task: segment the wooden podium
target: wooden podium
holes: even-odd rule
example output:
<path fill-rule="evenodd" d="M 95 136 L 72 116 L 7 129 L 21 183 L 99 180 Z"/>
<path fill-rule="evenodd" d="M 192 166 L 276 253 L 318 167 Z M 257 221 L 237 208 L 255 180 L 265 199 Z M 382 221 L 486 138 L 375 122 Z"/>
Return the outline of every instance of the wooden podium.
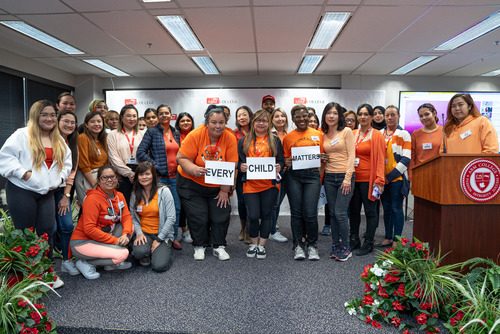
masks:
<path fill-rule="evenodd" d="M 437 252 L 440 245 L 442 254 L 450 252 L 445 259 L 444 263 L 454 263 L 476 257 L 490 258 L 498 263 L 500 256 L 500 196 L 498 195 L 488 201 L 480 203 L 469 199 L 462 190 L 460 183 L 462 172 L 468 163 L 477 158 L 485 158 L 493 161 L 500 166 L 500 155 L 443 154 L 414 168 L 412 180 L 412 192 L 415 198 L 414 209 L 414 227 L 413 236 L 424 242 L 429 242 L 431 249 Z"/>

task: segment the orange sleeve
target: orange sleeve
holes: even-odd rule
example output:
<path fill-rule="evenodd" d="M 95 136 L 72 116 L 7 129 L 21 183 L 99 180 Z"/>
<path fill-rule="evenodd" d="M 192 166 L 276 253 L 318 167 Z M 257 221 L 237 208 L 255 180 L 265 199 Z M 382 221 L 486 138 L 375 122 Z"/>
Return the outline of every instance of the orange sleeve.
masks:
<path fill-rule="evenodd" d="M 84 134 L 80 134 L 78 138 L 78 150 L 79 154 L 78 167 L 83 173 L 87 173 L 91 171 L 91 165 L 89 155 L 89 138 Z"/>
<path fill-rule="evenodd" d="M 283 138 L 283 144 L 284 156 L 285 158 L 289 158 L 291 155 L 291 142 L 293 142 L 293 139 L 295 131 L 293 131 L 289 133 Z"/>
<path fill-rule="evenodd" d="M 100 210 L 105 210 L 99 202 L 97 197 L 91 194 L 84 200 L 82 208 L 83 212 L 79 220 L 78 225 L 82 225 L 83 232 L 89 239 L 108 244 L 116 244 L 119 239 L 109 233 L 103 232 L 98 225 Z M 107 208 L 107 205 L 104 206 Z"/>
<path fill-rule="evenodd" d="M 126 234 L 130 236 L 131 236 L 133 232 L 133 228 L 132 217 L 129 210 L 128 205 L 124 196 L 122 193 L 118 192 L 119 199 L 125 204 L 124 209 L 123 207 L 122 212 L 121 221 L 123 230 L 121 235 Z"/>
<path fill-rule="evenodd" d="M 376 170 L 375 179 L 374 183 L 384 187 L 385 181 L 385 154 L 386 150 L 385 141 L 380 132 L 376 131 L 371 139 L 374 140 L 374 148 L 377 153 L 375 154 L 376 160 L 375 162 L 376 166 Z"/>
<path fill-rule="evenodd" d="M 230 162 L 238 162 L 238 157 L 237 142 L 236 137 L 231 135 L 227 135 L 224 141 L 225 143 L 225 151 L 226 149 L 225 157 L 225 161 Z"/>
<path fill-rule="evenodd" d="M 482 122 L 480 132 L 480 137 L 482 149 L 482 153 L 492 153 L 496 154 L 499 153 L 499 145 L 496 131 L 492 124 L 486 117 L 482 117 L 481 122 Z"/>
<path fill-rule="evenodd" d="M 196 131 L 190 133 L 190 135 L 185 138 L 179 150 L 179 151 L 183 155 L 190 159 L 191 161 L 195 161 L 196 157 L 198 153 L 198 144 L 200 137 L 200 133 L 203 133 L 199 131 L 194 130 Z"/>

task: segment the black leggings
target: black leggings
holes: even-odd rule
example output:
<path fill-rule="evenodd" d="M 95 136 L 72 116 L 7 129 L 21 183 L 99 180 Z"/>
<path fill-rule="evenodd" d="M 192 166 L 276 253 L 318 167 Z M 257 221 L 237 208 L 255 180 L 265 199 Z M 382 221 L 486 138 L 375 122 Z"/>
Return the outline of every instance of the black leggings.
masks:
<path fill-rule="evenodd" d="M 34 227 L 36 232 L 39 236 L 46 232 L 49 237 L 49 243 L 52 249 L 53 243 L 53 236 L 56 230 L 54 192 L 53 190 L 44 195 L 28 190 L 19 187 L 8 181 L 6 185 L 6 192 L 9 212 L 14 224 L 15 228 L 22 229 Z"/>
<path fill-rule="evenodd" d="M 273 218 L 272 216 L 273 212 L 273 204 L 276 203 L 278 194 L 278 189 L 274 187 L 258 193 L 244 193 L 244 200 L 247 207 L 247 211 L 249 226 L 249 234 L 251 238 L 255 238 L 260 237 L 264 239 L 268 238 L 271 230 Z"/>

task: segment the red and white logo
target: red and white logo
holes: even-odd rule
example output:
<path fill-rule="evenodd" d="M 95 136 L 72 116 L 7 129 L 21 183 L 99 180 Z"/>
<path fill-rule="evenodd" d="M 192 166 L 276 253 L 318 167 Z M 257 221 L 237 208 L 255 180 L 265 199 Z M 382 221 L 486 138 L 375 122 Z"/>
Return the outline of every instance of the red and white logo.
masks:
<path fill-rule="evenodd" d="M 133 98 L 127 98 L 129 99 L 125 99 L 125 105 L 136 105 L 137 103 L 137 99 Z"/>
<path fill-rule="evenodd" d="M 220 102 L 220 101 L 219 97 L 207 97 L 206 102 L 207 100 L 207 104 L 219 104 Z"/>
<path fill-rule="evenodd" d="M 463 193 L 470 199 L 477 202 L 486 202 L 496 197 L 500 191 L 500 168 L 493 160 L 480 158 L 472 161 L 466 165 L 462 172 L 460 182 Z"/>
<path fill-rule="evenodd" d="M 303 104 L 303 105 L 307 104 L 307 98 L 305 97 L 294 97 L 294 104 Z"/>

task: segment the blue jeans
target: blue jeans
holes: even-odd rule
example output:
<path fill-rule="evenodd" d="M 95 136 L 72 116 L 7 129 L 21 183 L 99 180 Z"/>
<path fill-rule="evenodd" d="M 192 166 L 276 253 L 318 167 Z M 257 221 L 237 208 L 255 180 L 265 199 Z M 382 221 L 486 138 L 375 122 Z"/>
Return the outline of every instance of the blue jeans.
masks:
<path fill-rule="evenodd" d="M 178 235 L 179 224 L 180 218 L 180 212 L 181 204 L 179 196 L 177 190 L 176 182 L 176 178 L 172 178 L 160 177 L 160 183 L 164 184 L 164 185 L 168 186 L 169 190 L 170 190 L 174 200 L 174 204 L 176 212 L 176 221 L 174 227 L 174 240 L 176 240 Z"/>
<path fill-rule="evenodd" d="M 59 215 L 58 210 L 58 205 L 59 201 L 63 198 L 64 194 L 64 187 L 61 187 L 54 191 L 55 207 L 56 209 L 55 216 L 57 227 L 57 234 L 59 238 L 55 238 L 59 240 L 60 244 L 58 245 L 62 253 L 63 260 L 68 260 L 68 255 L 69 245 L 74 226 L 72 218 L 71 201 L 69 198 L 69 211 L 63 215 Z"/>
<path fill-rule="evenodd" d="M 332 245 L 338 248 L 343 247 L 349 248 L 349 229 L 348 212 L 349 204 L 353 194 L 355 185 L 354 176 L 351 179 L 351 190 L 346 196 L 342 192 L 342 185 L 345 177 L 345 173 L 325 173 L 324 183 L 330 216 L 332 239 Z"/>
<path fill-rule="evenodd" d="M 384 211 L 385 239 L 392 240 L 396 237 L 402 234 L 404 224 L 403 201 L 404 197 L 401 192 L 403 181 L 396 181 L 385 185 L 383 194 L 381 198 Z"/>
<path fill-rule="evenodd" d="M 291 225 L 293 240 L 293 245 L 294 249 L 298 244 L 302 247 L 306 246 L 303 241 L 304 233 L 305 232 L 306 245 L 316 247 L 318 236 L 318 203 L 321 186 L 319 170 L 314 168 L 301 170 L 291 171 L 288 172 L 287 181 L 288 185 L 287 194 L 289 199 L 291 214 Z"/>
<path fill-rule="evenodd" d="M 271 234 L 272 234 L 276 233 L 278 229 L 277 226 L 278 219 L 280 210 L 280 207 L 283 201 L 287 191 L 287 184 L 286 180 L 287 178 L 287 174 L 285 174 L 282 179 L 280 183 L 280 187 L 278 197 L 277 195 L 277 200 L 273 208 L 272 215 Z"/>

